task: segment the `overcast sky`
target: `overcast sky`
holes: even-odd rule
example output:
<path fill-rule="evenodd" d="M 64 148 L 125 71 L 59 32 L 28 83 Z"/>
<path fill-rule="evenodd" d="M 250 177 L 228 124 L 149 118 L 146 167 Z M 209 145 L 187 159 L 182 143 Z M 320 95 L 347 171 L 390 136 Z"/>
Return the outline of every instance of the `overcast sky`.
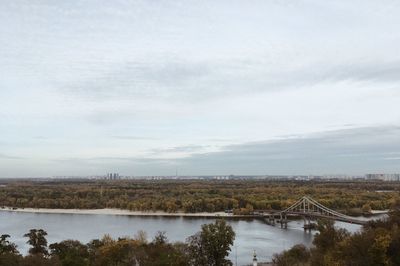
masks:
<path fill-rule="evenodd" d="M 0 2 L 0 177 L 106 174 L 112 171 L 127 175 L 174 175 L 176 167 L 181 175 L 222 174 L 362 174 L 370 172 L 400 173 L 400 0 L 355 1 L 287 0 L 166 1 L 90 0 L 80 1 L 14 0 Z"/>

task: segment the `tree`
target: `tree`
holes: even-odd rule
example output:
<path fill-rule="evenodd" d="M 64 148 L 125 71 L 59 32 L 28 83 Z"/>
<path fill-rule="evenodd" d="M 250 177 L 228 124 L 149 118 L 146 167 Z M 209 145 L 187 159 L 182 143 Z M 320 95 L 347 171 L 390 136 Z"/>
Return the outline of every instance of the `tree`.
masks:
<path fill-rule="evenodd" d="M 344 229 L 336 229 L 334 226 L 334 221 L 330 220 L 319 220 L 317 228 L 319 232 L 315 236 L 313 243 L 315 248 L 311 249 L 311 266 L 329 266 L 333 265 L 334 259 L 334 252 L 337 248 L 337 245 L 342 241 L 346 239 L 350 234 Z"/>
<path fill-rule="evenodd" d="M 370 204 L 366 203 L 362 206 L 362 212 L 367 214 L 371 213 L 372 208 L 371 208 Z"/>
<path fill-rule="evenodd" d="M 10 253 L 14 254 L 18 254 L 17 246 L 13 243 L 8 240 L 9 237 L 10 239 L 10 235 L 6 234 L 4 234 L 0 236 L 0 254 Z"/>
<path fill-rule="evenodd" d="M 83 266 L 88 265 L 89 261 L 89 256 L 88 247 L 80 242 L 76 240 L 65 240 L 58 243 L 54 243 L 49 246 L 52 256 L 58 256 L 63 266 Z"/>
<path fill-rule="evenodd" d="M 332 250 L 337 243 L 341 241 L 345 238 L 349 236 L 349 232 L 344 229 L 336 229 L 334 226 L 334 222 L 330 220 L 319 220 L 317 230 L 318 228 L 319 233 L 317 233 L 314 239 L 313 243 L 319 251 L 324 252 L 329 251 L 327 250 Z"/>
<path fill-rule="evenodd" d="M 166 234 L 166 232 L 162 231 L 158 231 L 154 238 L 152 243 L 156 245 L 162 245 L 167 243 L 168 241 Z"/>
<path fill-rule="evenodd" d="M 19 254 L 11 253 L 2 253 L 4 254 L 0 254 L 0 266 L 19 266 L 21 265 L 21 261 L 23 257 Z"/>
<path fill-rule="evenodd" d="M 93 260 L 90 265 L 103 266 L 125 266 L 136 265 L 136 258 L 135 253 L 136 241 L 128 238 L 122 238 L 115 240 L 108 235 L 105 235 L 100 242 L 90 244 L 89 248 L 94 256 Z M 96 251 L 93 253 L 92 248 Z"/>
<path fill-rule="evenodd" d="M 310 258 L 310 252 L 304 245 L 300 244 L 294 246 L 290 249 L 279 254 L 274 254 L 273 259 L 273 261 L 274 265 L 281 266 L 296 266 L 307 265 Z"/>
<path fill-rule="evenodd" d="M 139 230 L 135 236 L 134 238 L 138 243 L 139 244 L 147 244 L 147 235 L 145 231 L 141 230 Z"/>
<path fill-rule="evenodd" d="M 188 238 L 188 247 L 192 265 L 207 266 L 221 266 L 232 265 L 231 261 L 226 259 L 229 254 L 232 245 L 235 238 L 235 234 L 231 226 L 226 224 L 225 220 L 217 220 L 215 223 L 202 225 L 202 230 L 196 234 Z"/>
<path fill-rule="evenodd" d="M 19 253 L 16 245 L 8 240 L 9 237 L 10 239 L 10 235 L 6 234 L 4 234 L 0 236 L 0 266 L 15 266 L 19 265 L 22 257 Z"/>
<path fill-rule="evenodd" d="M 47 234 L 47 232 L 41 229 L 31 229 L 29 233 L 25 234 L 24 237 L 28 237 L 30 239 L 26 242 L 33 247 L 29 248 L 29 253 L 33 255 L 48 255 L 47 245 L 47 241 L 45 237 Z"/>
<path fill-rule="evenodd" d="M 188 266 L 189 260 L 186 252 L 187 250 L 186 245 L 179 243 L 173 244 L 169 243 L 167 238 L 164 232 L 158 232 L 151 243 L 142 246 L 145 256 L 141 256 L 138 261 L 141 262 L 138 264 L 145 266 Z"/>
<path fill-rule="evenodd" d="M 45 257 L 41 254 L 37 254 L 35 255 L 29 255 L 23 258 L 19 264 L 17 265 L 20 266 L 61 266 L 61 264 L 58 258 L 59 257 L 53 257 L 47 258 L 49 257 Z"/>
<path fill-rule="evenodd" d="M 338 265 L 354 265 L 373 266 L 372 261 L 369 252 L 371 245 L 374 241 L 374 235 L 371 229 L 368 233 L 364 232 L 358 232 L 354 234 L 350 237 L 338 244 L 335 250 L 335 254 L 334 259 L 341 263 Z M 314 258 L 315 263 L 313 264 L 318 266 L 318 258 Z M 325 252 L 325 258 L 327 253 Z"/>
<path fill-rule="evenodd" d="M 371 246 L 368 251 L 369 255 L 371 258 L 371 265 L 390 265 L 389 262 L 389 258 L 387 252 L 391 242 L 391 237 L 390 233 L 386 230 L 382 228 L 380 228 L 375 232 L 374 237 L 374 241 L 373 241 Z"/>
<path fill-rule="evenodd" d="M 389 216 L 389 219 L 390 225 L 396 224 L 400 225 L 400 198 L 396 198 L 392 204 L 391 205 Z"/>
<path fill-rule="evenodd" d="M 92 239 L 87 245 L 87 247 L 89 255 L 89 263 L 90 265 L 94 265 L 94 261 L 95 262 L 97 257 L 99 253 L 99 249 L 104 245 L 104 242 L 102 240 L 96 239 Z"/>
<path fill-rule="evenodd" d="M 400 229 L 398 224 L 395 224 L 391 229 L 392 235 L 391 233 L 392 240 L 389 247 L 388 248 L 388 255 L 391 259 L 393 265 L 400 265 L 400 251 L 399 253 L 400 247 Z"/>

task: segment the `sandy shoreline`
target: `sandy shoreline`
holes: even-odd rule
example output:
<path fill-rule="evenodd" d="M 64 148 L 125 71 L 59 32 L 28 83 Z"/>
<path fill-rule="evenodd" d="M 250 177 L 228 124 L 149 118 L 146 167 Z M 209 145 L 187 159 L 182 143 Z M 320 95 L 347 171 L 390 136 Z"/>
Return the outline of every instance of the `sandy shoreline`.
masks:
<path fill-rule="evenodd" d="M 5 207 L 0 209 L 0 211 L 15 212 L 32 213 L 55 214 L 72 214 L 95 215 L 114 215 L 137 216 L 147 216 L 170 217 L 194 217 L 213 218 L 217 217 L 234 218 L 249 218 L 260 217 L 253 215 L 233 215 L 232 213 L 218 212 L 211 212 L 189 213 L 179 212 L 173 213 L 169 213 L 161 211 L 132 211 L 120 209 L 105 208 L 103 209 L 57 209 L 35 208 L 21 208 Z M 386 210 L 375 210 L 370 213 L 373 215 L 377 215 L 386 214 L 390 211 Z"/>
<path fill-rule="evenodd" d="M 241 217 L 239 216 L 234 216 L 233 214 L 222 212 L 218 212 L 212 213 L 208 212 L 194 213 L 186 213 L 180 212 L 174 213 L 170 213 L 159 211 L 154 212 L 138 211 L 133 211 L 118 209 L 56 209 L 34 208 L 14 208 L 6 207 L 4 208 L 0 208 L 0 211 L 17 212 L 33 213 L 62 214 L 67 214 L 106 215 L 116 215 L 139 216 L 149 216 L 172 217 Z"/>

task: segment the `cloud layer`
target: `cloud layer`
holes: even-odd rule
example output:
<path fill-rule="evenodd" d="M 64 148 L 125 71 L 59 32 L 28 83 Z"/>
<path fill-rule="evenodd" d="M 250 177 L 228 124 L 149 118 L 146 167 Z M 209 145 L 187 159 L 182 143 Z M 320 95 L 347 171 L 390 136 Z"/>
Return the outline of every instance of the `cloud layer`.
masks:
<path fill-rule="evenodd" d="M 364 173 L 368 171 L 398 171 L 398 140 L 390 134 L 400 125 L 400 56 L 397 45 L 400 41 L 399 24 L 400 3 L 394 0 L 374 1 L 336 1 L 328 4 L 312 0 L 290 1 L 188 1 L 159 2 L 117 0 L 92 2 L 82 0 L 63 2 L 17 0 L 1 3 L 0 11 L 0 176 L 41 176 L 71 174 L 82 175 L 116 171 L 126 174 L 168 174 L 178 166 L 187 174 L 238 173 Z M 378 141 L 375 136 L 378 132 L 386 137 Z M 362 143 L 357 148 L 351 143 L 362 139 Z M 355 156 L 345 155 L 348 148 Z M 331 141 L 339 142 L 330 148 Z M 282 141 L 282 136 L 291 137 Z"/>

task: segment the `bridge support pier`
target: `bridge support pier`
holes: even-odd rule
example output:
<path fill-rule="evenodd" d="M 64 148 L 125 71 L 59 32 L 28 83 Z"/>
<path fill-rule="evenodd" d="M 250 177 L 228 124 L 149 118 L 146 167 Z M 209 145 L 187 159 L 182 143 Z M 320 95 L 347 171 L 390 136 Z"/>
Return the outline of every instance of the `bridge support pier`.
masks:
<path fill-rule="evenodd" d="M 275 225 L 275 216 L 273 215 L 269 215 L 268 221 L 270 223 L 268 224 Z"/>
<path fill-rule="evenodd" d="M 303 216 L 305 217 L 303 217 L 304 223 L 304 227 L 303 225 L 304 231 L 310 230 L 308 231 L 311 231 L 312 227 L 311 221 L 310 217 Z"/>
<path fill-rule="evenodd" d="M 281 213 L 280 218 L 281 228 L 283 228 L 287 229 L 287 218 L 286 214 L 282 215 Z"/>

